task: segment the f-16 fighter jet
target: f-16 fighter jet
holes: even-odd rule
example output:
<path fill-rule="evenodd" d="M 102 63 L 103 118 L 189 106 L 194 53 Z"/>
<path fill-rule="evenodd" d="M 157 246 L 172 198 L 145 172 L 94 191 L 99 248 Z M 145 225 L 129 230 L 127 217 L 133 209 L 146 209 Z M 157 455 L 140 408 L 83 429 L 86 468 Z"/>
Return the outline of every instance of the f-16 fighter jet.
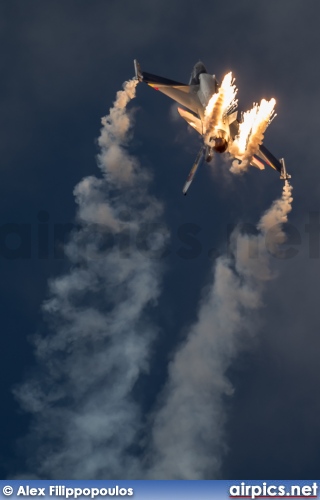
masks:
<path fill-rule="evenodd" d="M 186 194 L 203 159 L 207 162 L 211 161 L 215 153 L 228 153 L 233 159 L 231 170 L 235 172 L 240 172 L 247 169 L 249 164 L 263 170 L 267 164 L 278 171 L 281 179 L 285 180 L 291 178 L 286 171 L 284 159 L 276 159 L 262 143 L 265 130 L 275 116 L 274 111 L 275 99 L 267 101 L 263 98 L 259 104 L 254 104 L 253 108 L 245 113 L 239 111 L 236 96 L 237 91 L 231 73 L 226 75 L 220 85 L 215 76 L 208 73 L 202 62 L 198 62 L 192 69 L 189 85 L 142 71 L 137 60 L 134 60 L 135 74 L 137 79 L 162 92 L 185 107 L 178 109 L 180 116 L 202 136 L 203 142 L 183 189 L 183 194 Z"/>

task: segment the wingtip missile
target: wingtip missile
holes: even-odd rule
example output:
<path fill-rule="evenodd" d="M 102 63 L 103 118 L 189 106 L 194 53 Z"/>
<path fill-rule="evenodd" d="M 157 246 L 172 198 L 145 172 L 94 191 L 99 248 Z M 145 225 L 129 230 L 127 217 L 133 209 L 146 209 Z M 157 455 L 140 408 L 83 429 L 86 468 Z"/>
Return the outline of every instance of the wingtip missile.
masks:
<path fill-rule="evenodd" d="M 140 65 L 136 58 L 135 60 L 134 58 L 135 77 L 140 83 L 143 79 L 143 75 L 142 74 Z"/>
<path fill-rule="evenodd" d="M 284 158 L 282 158 L 278 161 L 280 161 L 281 167 L 280 179 L 283 180 L 287 180 L 291 178 L 291 175 L 287 173 L 286 169 L 285 162 Z"/>

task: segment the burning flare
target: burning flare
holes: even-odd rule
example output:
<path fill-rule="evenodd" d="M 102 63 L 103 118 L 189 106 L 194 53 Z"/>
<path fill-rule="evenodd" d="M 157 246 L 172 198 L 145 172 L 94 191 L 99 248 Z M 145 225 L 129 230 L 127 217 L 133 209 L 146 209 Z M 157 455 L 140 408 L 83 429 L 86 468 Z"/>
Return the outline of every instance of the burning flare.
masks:
<path fill-rule="evenodd" d="M 230 71 L 224 78 L 218 92 L 213 95 L 209 101 L 204 113 L 205 119 L 205 129 L 207 138 L 215 133 L 215 129 L 219 127 L 223 120 L 224 115 L 232 108 L 236 106 L 237 102 L 236 95 L 238 90 L 234 84 L 234 80 Z"/>
<path fill-rule="evenodd" d="M 252 157 L 258 150 L 259 146 L 263 141 L 265 131 L 275 116 L 274 109 L 276 102 L 274 98 L 269 101 L 262 99 L 260 105 L 254 104 L 252 109 L 244 113 L 243 120 L 239 127 L 239 133 L 229 150 L 232 155 L 242 160 L 240 165 L 237 160 L 234 161 L 230 170 L 234 173 L 238 173 L 247 169 L 250 163 Z"/>

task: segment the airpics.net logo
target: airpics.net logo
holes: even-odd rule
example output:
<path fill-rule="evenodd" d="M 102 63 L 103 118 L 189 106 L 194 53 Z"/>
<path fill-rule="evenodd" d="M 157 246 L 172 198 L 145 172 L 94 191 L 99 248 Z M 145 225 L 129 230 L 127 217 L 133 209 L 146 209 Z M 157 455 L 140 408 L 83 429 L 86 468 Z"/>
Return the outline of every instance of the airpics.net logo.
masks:
<path fill-rule="evenodd" d="M 237 485 L 232 485 L 229 489 L 229 494 L 230 498 L 249 498 L 254 499 L 259 497 L 262 498 L 281 498 L 285 497 L 290 498 L 317 498 L 318 484 L 315 482 L 311 484 L 299 485 L 275 485 L 264 482 L 259 485 L 250 485 L 243 482 Z"/>

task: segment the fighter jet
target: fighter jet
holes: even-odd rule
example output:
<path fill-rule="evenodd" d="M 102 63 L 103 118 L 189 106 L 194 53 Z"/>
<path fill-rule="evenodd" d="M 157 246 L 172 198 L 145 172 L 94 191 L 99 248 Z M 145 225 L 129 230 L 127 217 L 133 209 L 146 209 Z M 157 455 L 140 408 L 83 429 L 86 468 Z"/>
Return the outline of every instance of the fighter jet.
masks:
<path fill-rule="evenodd" d="M 229 153 L 233 143 L 238 136 L 240 125 L 243 121 L 243 113 L 239 111 L 236 103 L 227 108 L 218 126 L 208 134 L 205 124 L 205 112 L 211 97 L 219 92 L 220 85 L 215 76 L 208 73 L 203 63 L 199 61 L 194 67 L 188 84 L 182 83 L 142 71 L 138 61 L 134 60 L 135 73 L 136 79 L 140 82 L 144 82 L 184 106 L 184 108 L 178 108 L 179 115 L 203 137 L 203 143 L 182 190 L 186 194 L 203 159 L 207 162 L 211 161 L 215 153 Z M 291 177 L 286 171 L 284 158 L 278 159 L 261 143 L 254 154 L 250 155 L 249 164 L 263 170 L 267 165 L 278 171 L 281 179 L 285 180 Z M 241 166 L 243 155 L 232 155 Z"/>

